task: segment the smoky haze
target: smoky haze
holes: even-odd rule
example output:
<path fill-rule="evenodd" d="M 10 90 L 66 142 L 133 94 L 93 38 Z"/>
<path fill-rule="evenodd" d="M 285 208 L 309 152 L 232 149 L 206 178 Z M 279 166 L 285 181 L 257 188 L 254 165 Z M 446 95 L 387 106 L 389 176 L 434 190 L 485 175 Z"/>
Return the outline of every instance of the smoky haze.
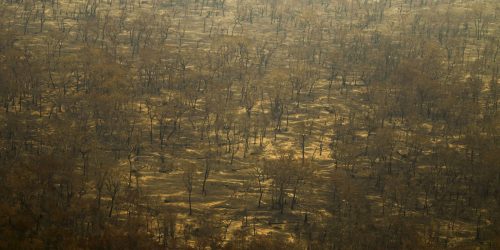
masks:
<path fill-rule="evenodd" d="M 499 98 L 500 2 L 491 0 L 115 0 L 0 0 L 0 249 L 446 249 L 500 249 L 500 135 Z"/>

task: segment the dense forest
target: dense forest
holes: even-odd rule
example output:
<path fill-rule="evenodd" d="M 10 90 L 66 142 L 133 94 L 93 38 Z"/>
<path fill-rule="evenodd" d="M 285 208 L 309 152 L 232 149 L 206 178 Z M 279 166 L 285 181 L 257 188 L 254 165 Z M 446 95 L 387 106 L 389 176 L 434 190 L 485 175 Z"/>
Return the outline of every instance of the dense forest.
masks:
<path fill-rule="evenodd" d="M 0 249 L 460 249 L 500 249 L 500 130 L 499 102 L 500 2 L 496 0 L 0 0 Z"/>

